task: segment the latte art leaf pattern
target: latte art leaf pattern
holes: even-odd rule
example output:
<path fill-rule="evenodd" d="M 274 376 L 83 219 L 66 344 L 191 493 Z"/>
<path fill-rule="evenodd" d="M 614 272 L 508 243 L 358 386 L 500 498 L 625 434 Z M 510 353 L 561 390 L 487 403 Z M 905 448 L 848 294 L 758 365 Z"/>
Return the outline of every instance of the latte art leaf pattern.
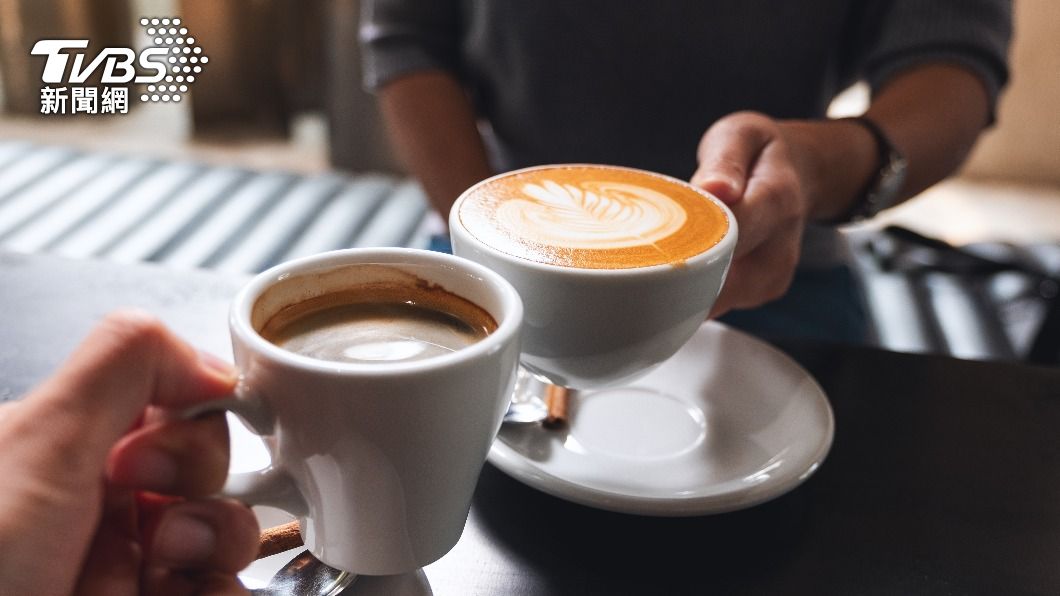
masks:
<path fill-rule="evenodd" d="M 502 174 L 483 181 L 466 190 L 453 208 L 454 230 L 464 230 L 484 246 L 510 256 L 553 266 L 598 269 L 636 268 L 667 264 L 675 267 L 713 247 L 726 235 L 730 225 L 724 207 L 711 196 L 683 181 L 647 171 L 624 167 L 592 164 L 558 164 L 533 167 Z"/>
<path fill-rule="evenodd" d="M 586 181 L 579 183 L 561 183 L 551 180 L 543 180 L 537 183 L 526 183 L 522 188 L 523 198 L 508 201 L 498 206 L 497 219 L 504 227 L 516 230 L 540 243 L 579 249 L 613 249 L 654 244 L 681 229 L 687 218 L 684 208 L 670 197 L 648 188 L 628 183 L 604 181 Z"/>

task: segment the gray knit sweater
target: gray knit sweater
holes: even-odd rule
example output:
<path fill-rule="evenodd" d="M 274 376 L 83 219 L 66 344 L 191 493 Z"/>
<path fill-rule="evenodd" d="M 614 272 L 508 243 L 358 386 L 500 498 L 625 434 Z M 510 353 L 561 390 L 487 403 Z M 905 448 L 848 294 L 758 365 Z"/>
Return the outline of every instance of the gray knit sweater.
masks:
<path fill-rule="evenodd" d="M 778 118 L 819 118 L 837 93 L 860 78 L 877 88 L 891 75 L 914 64 L 937 60 L 963 65 L 979 75 L 994 100 L 1007 78 L 1006 53 L 1011 34 L 1010 0 L 536 0 L 363 0 L 361 36 L 366 86 L 374 89 L 397 77 L 417 70 L 439 68 L 451 71 L 465 83 L 485 124 L 494 167 L 500 171 L 542 163 L 595 162 L 640 167 L 687 179 L 695 169 L 696 146 L 703 132 L 719 117 L 738 110 L 756 110 Z"/>

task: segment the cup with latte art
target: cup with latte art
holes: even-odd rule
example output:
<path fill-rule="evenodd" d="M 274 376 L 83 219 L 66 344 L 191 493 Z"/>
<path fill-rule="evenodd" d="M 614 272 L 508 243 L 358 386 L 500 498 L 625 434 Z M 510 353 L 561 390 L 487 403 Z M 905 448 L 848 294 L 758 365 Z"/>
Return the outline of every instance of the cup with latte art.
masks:
<path fill-rule="evenodd" d="M 519 291 L 525 306 L 522 364 L 532 372 L 557 385 L 583 389 L 614 385 L 631 379 L 669 358 L 688 340 L 704 320 L 723 285 L 738 234 L 733 214 L 718 199 L 687 183 L 668 176 L 631 168 L 585 164 L 539 166 L 502 174 L 480 182 L 463 193 L 449 215 L 454 254 L 496 270 Z"/>

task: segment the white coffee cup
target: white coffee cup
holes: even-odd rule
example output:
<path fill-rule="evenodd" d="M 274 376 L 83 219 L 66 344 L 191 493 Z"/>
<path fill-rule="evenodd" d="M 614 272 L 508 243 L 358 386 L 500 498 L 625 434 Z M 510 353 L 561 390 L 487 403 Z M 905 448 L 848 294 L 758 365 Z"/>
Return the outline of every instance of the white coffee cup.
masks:
<path fill-rule="evenodd" d="M 249 503 L 280 507 L 299 518 L 306 547 L 319 559 L 332 567 L 360 574 L 385 575 L 409 572 L 440 558 L 454 546 L 462 533 L 477 479 L 510 399 L 518 358 L 522 304 L 516 291 L 499 275 L 479 265 L 449 255 L 408 249 L 353 249 L 321 254 L 282 264 L 256 276 L 238 295 L 231 309 L 230 324 L 235 360 L 242 377 L 235 398 L 209 403 L 186 415 L 221 409 L 234 411 L 267 440 L 273 461 L 266 470 L 230 475 L 223 493 Z M 318 360 L 285 350 L 262 337 L 258 329 L 278 309 L 312 296 L 371 282 L 407 278 L 409 274 L 472 302 L 493 316 L 498 328 L 486 337 L 455 352 L 418 361 L 362 364 Z"/>
<path fill-rule="evenodd" d="M 649 172 L 697 192 L 717 206 L 729 221 L 724 234 L 715 245 L 677 264 L 607 269 L 583 268 L 542 263 L 509 254 L 480 240 L 462 224 L 459 215 L 461 203 L 480 186 L 499 178 L 560 166 L 542 166 L 505 173 L 472 186 L 459 197 L 449 216 L 453 253 L 501 273 L 519 291 L 525 307 L 522 366 L 553 383 L 583 390 L 617 384 L 635 377 L 672 356 L 690 338 L 705 320 L 721 289 L 730 264 L 737 237 L 736 219 L 720 200 L 681 181 Z"/>

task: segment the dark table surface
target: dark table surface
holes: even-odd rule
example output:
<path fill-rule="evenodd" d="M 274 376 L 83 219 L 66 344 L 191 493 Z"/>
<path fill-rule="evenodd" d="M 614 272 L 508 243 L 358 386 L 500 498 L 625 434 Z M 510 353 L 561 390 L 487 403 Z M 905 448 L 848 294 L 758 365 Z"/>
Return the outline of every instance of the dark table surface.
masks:
<path fill-rule="evenodd" d="M 1011 363 L 977 362 L 832 345 L 791 343 L 780 345 L 818 380 L 832 403 L 837 427 L 832 451 L 819 471 L 800 487 L 768 503 L 740 512 L 693 518 L 654 518 L 610 513 L 568 503 L 525 486 L 487 464 L 481 476 L 464 536 L 451 553 L 425 570 L 432 589 L 439 596 L 493 594 L 1060 594 L 1060 370 Z M 104 313 L 121 306 L 141 307 L 155 313 L 190 342 L 215 353 L 228 354 L 225 308 L 244 279 L 200 272 L 0 253 L 0 399 L 15 399 L 54 369 Z"/>

